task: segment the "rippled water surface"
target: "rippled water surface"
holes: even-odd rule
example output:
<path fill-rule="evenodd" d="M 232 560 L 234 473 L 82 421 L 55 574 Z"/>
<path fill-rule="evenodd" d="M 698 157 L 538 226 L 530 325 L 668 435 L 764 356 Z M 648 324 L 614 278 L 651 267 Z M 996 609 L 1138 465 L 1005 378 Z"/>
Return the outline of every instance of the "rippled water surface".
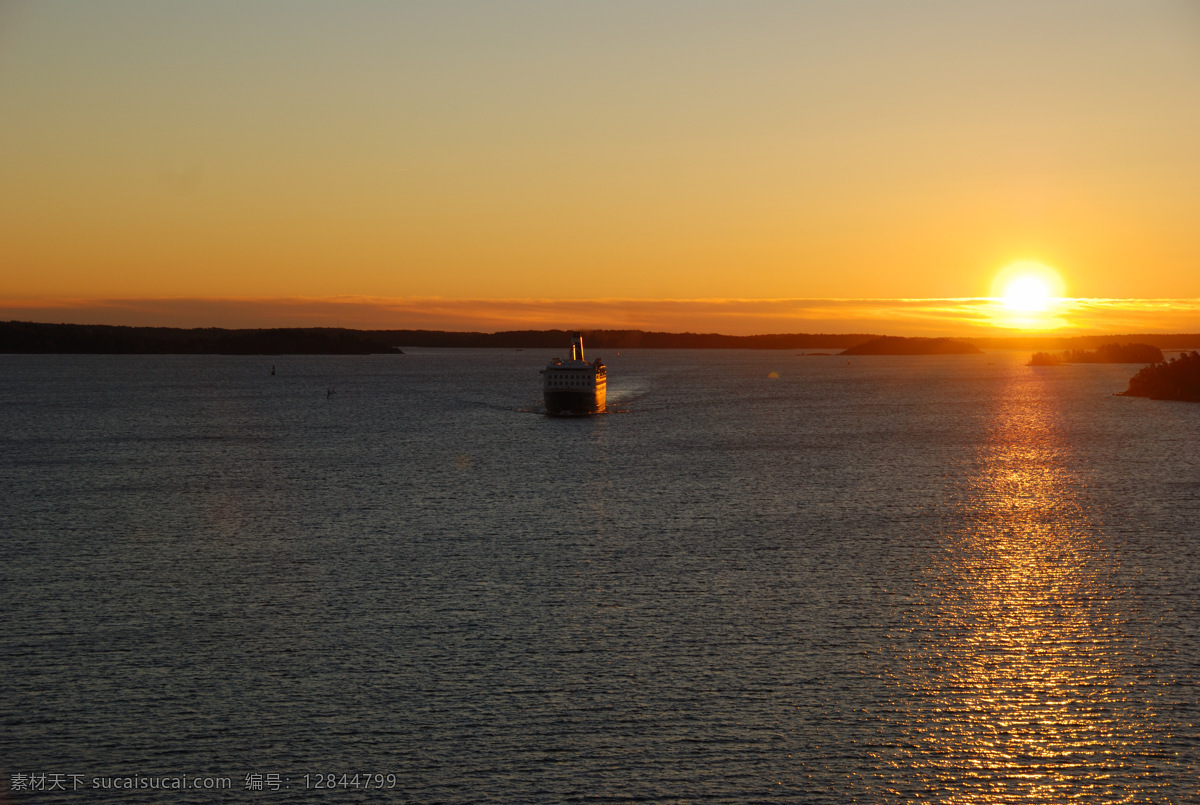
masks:
<path fill-rule="evenodd" d="M 0 616 L 0 770 L 5 788 L 39 772 L 90 788 L 95 778 L 200 775 L 230 778 L 231 792 L 99 791 L 108 801 L 260 801 L 735 802 L 1197 802 L 1200 788 L 1200 592 L 1200 406 L 1115 397 L 1136 366 L 1025 367 L 1026 353 L 916 358 L 803 356 L 790 352 L 642 351 L 608 354 L 610 414 L 577 420 L 542 416 L 538 373 L 548 351 L 416 350 L 400 357 L 282 357 L 0 356 Z M 314 788 L 316 774 L 395 775 L 386 793 L 338 781 L 333 791 Z M 13 792 L 13 802 L 81 802 L 97 791 Z M 265 778 L 281 790 L 246 791 Z"/>

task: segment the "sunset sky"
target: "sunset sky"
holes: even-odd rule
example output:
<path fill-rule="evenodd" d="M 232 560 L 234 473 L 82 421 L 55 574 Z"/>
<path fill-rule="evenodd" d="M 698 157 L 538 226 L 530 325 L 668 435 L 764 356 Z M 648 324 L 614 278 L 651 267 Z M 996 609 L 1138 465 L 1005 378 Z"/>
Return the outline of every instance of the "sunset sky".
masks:
<path fill-rule="evenodd" d="M 1061 332 L 1200 332 L 1200 4 L 1192 0 L 955 0 L 531 2 L 0 2 L 0 319 L 190 326 L 310 326 L 472 329 L 604 327 L 728 332 L 847 332 L 1003 334 L 1007 327 L 1061 328 Z M 1022 319 L 997 297 L 996 275 L 1019 260 L 1050 267 L 1061 281 L 1054 300 Z"/>

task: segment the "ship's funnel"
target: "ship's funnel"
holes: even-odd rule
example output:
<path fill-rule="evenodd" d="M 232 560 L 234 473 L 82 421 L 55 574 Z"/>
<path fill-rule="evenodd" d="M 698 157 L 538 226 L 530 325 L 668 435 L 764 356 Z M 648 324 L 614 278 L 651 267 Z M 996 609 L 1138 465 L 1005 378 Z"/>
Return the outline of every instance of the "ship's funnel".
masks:
<path fill-rule="evenodd" d="M 572 360 L 585 361 L 584 352 L 581 333 L 575 333 L 572 340 L 571 353 Z"/>

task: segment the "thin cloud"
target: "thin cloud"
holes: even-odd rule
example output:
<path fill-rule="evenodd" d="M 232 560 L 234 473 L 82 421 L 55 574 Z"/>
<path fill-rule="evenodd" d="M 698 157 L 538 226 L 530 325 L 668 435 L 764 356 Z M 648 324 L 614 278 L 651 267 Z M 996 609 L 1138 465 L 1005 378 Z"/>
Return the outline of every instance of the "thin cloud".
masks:
<path fill-rule="evenodd" d="M 0 318 L 53 322 L 154 326 L 235 328 L 317 326 L 368 329 L 427 329 L 484 331 L 563 328 L 632 329 L 750 334 L 793 332 L 872 332 L 902 335 L 990 335 L 1048 329 L 1062 334 L 1157 332 L 1200 332 L 1200 299 L 1113 299 L 1073 298 L 1056 300 L 1049 311 L 1019 318 L 998 299 L 984 297 L 916 299 L 499 299 L 479 300 L 340 296 L 336 297 L 101 299 L 0 299 Z"/>

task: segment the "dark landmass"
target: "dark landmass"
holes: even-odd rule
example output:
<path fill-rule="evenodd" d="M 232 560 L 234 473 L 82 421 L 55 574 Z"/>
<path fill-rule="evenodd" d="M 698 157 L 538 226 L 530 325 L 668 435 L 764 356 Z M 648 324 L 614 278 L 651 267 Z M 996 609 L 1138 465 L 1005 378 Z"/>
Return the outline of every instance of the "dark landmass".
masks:
<path fill-rule="evenodd" d="M 734 336 L 711 333 L 675 333 L 635 330 L 582 330 L 587 350 L 656 349 L 762 349 L 845 348 L 878 337 L 870 334 L 790 334 Z M 573 331 L 561 330 L 519 331 L 505 331 L 494 333 L 426 331 L 420 330 L 389 330 L 385 331 L 367 331 L 400 346 L 441 347 L 561 348 L 569 345 Z"/>
<path fill-rule="evenodd" d="M 844 350 L 841 355 L 928 355 L 971 354 L 982 354 L 982 349 L 966 341 L 948 338 L 912 338 L 884 336 Z"/>
<path fill-rule="evenodd" d="M 1096 349 L 1107 343 L 1118 342 L 1137 342 L 1152 345 L 1164 350 L 1171 349 L 1195 349 L 1200 346 L 1200 334 L 1115 334 L 1065 337 L 1040 335 L 1034 336 L 1002 337 L 974 337 L 962 339 L 985 349 L 1050 350 L 1059 351 Z"/>
<path fill-rule="evenodd" d="M 48 324 L 22 322 L 1 322 L 0 327 L 0 353 L 143 354 L 216 354 L 239 355 L 327 354 L 356 355 L 401 352 L 398 348 L 367 332 L 333 328 L 297 328 L 234 330 L 214 328 L 185 329 L 96 325 Z"/>
<path fill-rule="evenodd" d="M 1131 343 L 1125 344 L 1107 343 L 1092 351 L 1077 349 L 1056 353 L 1038 352 L 1033 355 L 1029 365 L 1034 366 L 1050 366 L 1068 363 L 1154 363 L 1163 361 L 1164 357 L 1161 349 L 1154 345 L 1143 343 Z"/>
<path fill-rule="evenodd" d="M 216 328 L 189 329 L 95 325 L 54 324 L 0 321 L 0 353 L 153 354 L 366 354 L 399 352 L 401 347 L 544 348 L 566 349 L 573 331 L 553 330 L 486 333 L 415 330 L 355 330 L 335 328 L 294 328 L 231 330 Z M 736 348 L 755 349 L 844 348 L 877 337 L 869 334 L 797 334 L 738 336 L 710 334 L 650 332 L 637 330 L 584 330 L 584 338 L 589 350 L 615 350 L 641 348 L 698 349 Z"/>
<path fill-rule="evenodd" d="M 11 322 L 0 322 L 0 353 L 163 354 L 365 354 L 394 352 L 403 347 L 542 348 L 565 349 L 572 330 L 527 330 L 490 333 L 425 330 L 358 330 L 335 328 L 242 329 L 141 327 Z M 712 333 L 675 333 L 635 330 L 583 330 L 588 350 L 657 349 L 850 349 L 872 342 L 915 345 L 912 351 L 873 352 L 869 354 L 951 354 L 989 349 L 1094 349 L 1116 339 L 1134 340 L 1164 349 L 1196 348 L 1200 343 L 1200 334 L 1117 336 L 990 338 L 900 338 L 866 334 L 809 334 L 805 333 L 735 336 Z M 929 345 L 954 344 L 954 349 L 947 348 Z"/>
<path fill-rule="evenodd" d="M 1158 362 L 1145 367 L 1130 379 L 1128 389 L 1119 396 L 1147 397 L 1156 400 L 1168 400 L 1200 402 L 1200 353 L 1193 351 L 1189 353 L 1184 353 L 1171 360 Z"/>

